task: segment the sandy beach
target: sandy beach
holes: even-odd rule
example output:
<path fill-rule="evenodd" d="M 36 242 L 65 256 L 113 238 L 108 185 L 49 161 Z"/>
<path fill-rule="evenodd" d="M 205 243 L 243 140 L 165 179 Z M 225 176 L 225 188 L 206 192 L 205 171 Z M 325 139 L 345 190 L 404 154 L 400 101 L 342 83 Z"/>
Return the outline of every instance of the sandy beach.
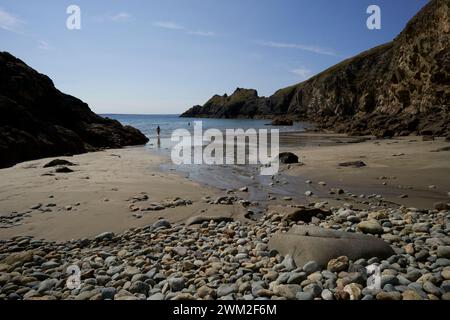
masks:
<path fill-rule="evenodd" d="M 220 192 L 210 187 L 206 188 L 175 174 L 163 173 L 159 170 L 159 165 L 167 160 L 150 152 L 144 147 L 133 147 L 124 149 L 103 151 L 68 157 L 58 157 L 72 162 L 77 165 L 72 167 L 73 173 L 54 173 L 55 169 L 42 167 L 55 158 L 44 159 L 19 164 L 12 168 L 0 170 L 0 211 L 2 216 L 14 213 L 27 213 L 27 217 L 20 221 L 20 225 L 0 230 L 0 238 L 4 239 L 24 235 L 58 241 L 63 241 L 88 237 L 93 237 L 102 232 L 121 232 L 134 227 L 141 227 L 152 223 L 163 217 L 173 222 L 183 221 L 192 216 L 202 214 L 214 215 L 217 211 L 222 215 L 234 216 L 239 213 L 238 206 L 235 210 L 227 205 L 226 209 L 219 205 L 212 207 L 200 201 L 202 197 L 209 196 L 213 197 Z M 153 203 L 161 203 L 176 198 L 192 201 L 192 205 L 184 205 L 157 211 L 143 212 L 139 218 L 133 216 L 134 212 L 130 210 L 130 206 L 141 208 L 149 207 Z M 147 195 L 149 199 L 139 200 L 142 195 Z"/>
<path fill-rule="evenodd" d="M 312 191 L 322 192 L 327 191 L 331 188 L 341 188 L 357 195 L 364 194 L 374 194 L 381 195 L 387 200 L 400 205 L 425 209 L 432 209 L 435 202 L 450 201 L 450 182 L 448 178 L 450 173 L 449 149 L 450 143 L 440 139 L 433 141 L 422 141 L 422 137 L 405 137 L 386 140 L 370 140 L 360 143 L 340 144 L 332 146 L 308 146 L 300 148 L 289 147 L 285 150 L 295 152 L 305 165 L 292 168 L 288 174 L 305 178 L 313 181 Z M 341 167 L 339 163 L 361 161 L 367 165 L 363 168 Z M 317 182 L 326 182 L 326 186 L 320 186 Z"/>
<path fill-rule="evenodd" d="M 225 194 L 225 190 L 200 184 L 174 172 L 161 171 L 160 166 L 170 160 L 143 147 L 134 147 L 117 150 L 110 150 L 68 157 L 58 157 L 73 162 L 72 173 L 54 173 L 54 168 L 43 168 L 52 158 L 22 163 L 10 168 L 0 170 L 0 210 L 2 217 L 19 213 L 24 215 L 11 220 L 0 229 L 0 239 L 7 239 L 17 236 L 31 236 L 48 240 L 61 241 L 95 236 L 103 232 L 122 232 L 131 228 L 147 226 L 162 217 L 173 223 L 182 222 L 195 215 L 216 215 L 232 217 L 248 223 L 253 222 L 243 217 L 248 210 L 237 202 L 231 205 L 210 204 L 203 200 L 204 196 L 214 198 Z M 450 189 L 448 151 L 435 152 L 449 146 L 444 140 L 424 141 L 416 137 L 401 138 L 393 140 L 370 140 L 362 143 L 336 144 L 336 140 L 346 140 L 344 136 L 334 136 L 331 140 L 329 135 L 304 134 L 303 138 L 316 142 L 295 148 L 292 143 L 282 149 L 296 153 L 304 165 L 282 168 L 279 178 L 287 177 L 291 183 L 283 186 L 293 197 L 293 201 L 286 201 L 279 195 L 267 200 L 267 208 L 277 208 L 282 211 L 287 207 L 325 201 L 326 206 L 349 204 L 359 208 L 366 199 L 358 196 L 381 195 L 385 201 L 395 204 L 430 210 L 436 202 L 448 202 Z M 176 197 L 193 203 L 153 211 L 145 211 L 146 207 L 174 200 Z M 337 165 L 342 162 L 362 160 L 368 166 L 361 168 L 345 168 Z M 335 196 L 328 194 L 331 188 L 340 188 L 357 196 Z M 314 194 L 308 198 L 303 194 L 309 190 Z M 250 194 L 241 192 L 240 196 L 245 199 Z M 246 186 L 237 184 L 236 189 Z M 265 185 L 269 190 L 274 187 Z M 312 184 L 305 184 L 308 179 Z M 258 188 L 262 188 L 257 180 Z"/>

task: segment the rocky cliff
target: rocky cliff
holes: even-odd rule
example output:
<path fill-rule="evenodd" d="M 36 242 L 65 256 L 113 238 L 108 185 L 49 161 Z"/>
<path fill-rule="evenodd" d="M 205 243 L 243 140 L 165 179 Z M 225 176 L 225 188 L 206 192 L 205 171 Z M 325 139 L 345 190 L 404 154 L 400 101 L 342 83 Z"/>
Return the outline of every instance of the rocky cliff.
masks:
<path fill-rule="evenodd" d="M 56 89 L 53 83 L 47 76 L 40 74 L 7 52 L 0 52 L 0 168 L 10 166 L 22 161 L 31 160 L 39 158 L 69 154 L 77 154 L 104 148 L 119 148 L 123 146 L 145 144 L 148 140 L 141 132 L 134 128 L 127 126 L 123 126 L 117 121 L 100 117 L 92 112 L 87 105 L 78 99 L 62 93 Z"/>
<path fill-rule="evenodd" d="M 406 135 L 412 133 L 442 135 L 449 135 L 450 93 L 450 0 L 432 0 L 409 22 L 404 30 L 391 42 L 372 49 L 340 63 L 304 82 L 278 91 L 270 97 L 258 97 L 255 90 L 238 89 L 232 96 L 215 96 L 203 106 L 196 106 L 184 113 L 182 117 L 255 118 L 271 118 L 276 116 L 287 115 L 298 119 L 315 121 L 322 127 L 353 134 L 374 134 L 378 136 Z"/>

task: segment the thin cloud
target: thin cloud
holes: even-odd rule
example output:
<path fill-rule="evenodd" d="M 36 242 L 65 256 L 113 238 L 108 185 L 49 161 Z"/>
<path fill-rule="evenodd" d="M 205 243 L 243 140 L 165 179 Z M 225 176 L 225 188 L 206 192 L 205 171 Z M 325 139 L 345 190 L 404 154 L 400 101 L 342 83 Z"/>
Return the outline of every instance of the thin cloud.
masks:
<path fill-rule="evenodd" d="M 153 26 L 160 28 L 168 29 L 173 30 L 185 30 L 185 27 L 184 27 L 173 22 L 168 22 L 161 21 L 159 22 L 155 22 L 154 21 Z"/>
<path fill-rule="evenodd" d="M 337 56 L 337 53 L 332 49 L 311 45 L 307 45 L 292 43 L 285 43 L 269 41 L 256 41 L 257 44 L 263 46 L 268 47 L 277 48 L 296 49 L 314 53 L 323 55 L 336 56 Z"/>
<path fill-rule="evenodd" d="M 196 31 L 188 31 L 187 33 L 191 35 L 194 35 L 208 37 L 216 36 L 216 33 L 211 31 L 203 31 L 200 30 Z"/>
<path fill-rule="evenodd" d="M 21 28 L 24 23 L 21 19 L 13 14 L 10 13 L 1 9 L 0 10 L 0 29 L 1 29 L 12 32 L 21 33 Z"/>
<path fill-rule="evenodd" d="M 157 21 L 159 22 L 154 22 L 152 25 L 155 27 L 172 30 L 185 32 L 183 33 L 196 36 L 208 37 L 212 37 L 217 35 L 216 33 L 212 31 L 196 30 L 192 30 L 174 22 L 168 21 Z"/>
<path fill-rule="evenodd" d="M 132 18 L 131 14 L 130 14 L 126 12 L 121 12 L 113 16 L 111 16 L 111 20 L 116 21 L 130 21 Z"/>
<path fill-rule="evenodd" d="M 52 50 L 53 49 L 49 44 L 49 43 L 43 40 L 39 40 L 41 41 L 38 41 L 38 46 L 37 44 L 38 49 L 48 51 L 48 50 Z"/>
<path fill-rule="evenodd" d="M 304 68 L 299 68 L 291 70 L 291 73 L 295 74 L 299 76 L 304 80 L 305 80 L 311 77 L 313 73 L 312 72 L 311 70 Z"/>

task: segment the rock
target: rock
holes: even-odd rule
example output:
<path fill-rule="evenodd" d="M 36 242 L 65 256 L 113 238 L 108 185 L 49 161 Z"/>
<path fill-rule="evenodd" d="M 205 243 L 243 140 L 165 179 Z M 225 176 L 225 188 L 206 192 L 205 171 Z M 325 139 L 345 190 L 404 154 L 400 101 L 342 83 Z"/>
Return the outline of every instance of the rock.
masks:
<path fill-rule="evenodd" d="M 273 286 L 273 293 L 278 296 L 291 300 L 295 299 L 298 292 L 301 292 L 301 287 L 298 285 L 287 285 L 282 284 L 278 285 Z"/>
<path fill-rule="evenodd" d="M 57 159 L 53 160 L 44 165 L 44 169 L 45 168 L 60 166 L 74 166 L 75 164 L 69 161 L 60 159 Z"/>
<path fill-rule="evenodd" d="M 441 294 L 441 292 L 439 288 L 434 285 L 431 281 L 426 281 L 423 285 L 423 289 L 428 293 L 436 296 L 440 296 Z"/>
<path fill-rule="evenodd" d="M 184 247 L 174 247 L 173 249 L 172 247 L 172 252 L 177 255 L 183 257 L 184 255 L 185 257 L 188 251 L 188 248 Z"/>
<path fill-rule="evenodd" d="M 147 299 L 149 300 L 156 301 L 160 301 L 165 299 L 165 295 L 159 292 L 157 293 L 156 293 L 152 295 Z"/>
<path fill-rule="evenodd" d="M 412 230 L 415 232 L 422 233 L 428 233 L 430 228 L 430 224 L 428 223 L 416 223 L 412 226 Z"/>
<path fill-rule="evenodd" d="M 434 208 L 439 211 L 443 211 L 450 210 L 450 206 L 446 203 L 440 202 L 434 204 Z"/>
<path fill-rule="evenodd" d="M 295 164 L 299 163 L 299 158 L 295 154 L 288 152 L 284 152 L 286 153 L 280 153 L 278 157 L 281 164 Z"/>
<path fill-rule="evenodd" d="M 311 191 L 306 191 L 305 194 L 305 196 L 309 197 L 313 196 L 313 192 Z"/>
<path fill-rule="evenodd" d="M 359 168 L 364 167 L 367 165 L 362 161 L 355 161 L 351 162 L 348 162 L 340 163 L 339 166 L 344 167 L 350 167 Z"/>
<path fill-rule="evenodd" d="M 437 250 L 437 256 L 440 258 L 445 258 L 450 259 L 450 246 L 439 246 Z"/>
<path fill-rule="evenodd" d="M 115 294 L 116 296 L 117 290 L 114 288 L 112 287 L 102 288 L 101 293 L 102 299 L 106 300 L 110 300 L 114 299 Z"/>
<path fill-rule="evenodd" d="M 42 281 L 39 285 L 37 292 L 41 294 L 51 290 L 55 287 L 58 282 L 58 280 L 54 279 L 49 279 Z"/>
<path fill-rule="evenodd" d="M 180 291 L 184 288 L 185 284 L 185 282 L 184 278 L 171 278 L 167 281 L 169 281 L 169 285 L 172 291 L 175 292 Z"/>
<path fill-rule="evenodd" d="M 75 301 L 76 300 L 82 301 L 89 300 L 93 297 L 99 293 L 98 290 L 87 290 L 85 291 L 81 292 L 75 297 Z"/>
<path fill-rule="evenodd" d="M 23 265 L 24 263 L 31 262 L 33 259 L 33 252 L 31 251 L 23 251 L 21 252 L 13 253 L 8 256 L 1 261 L 2 264 L 11 265 Z"/>
<path fill-rule="evenodd" d="M 209 287 L 205 285 L 204 285 L 197 290 L 197 294 L 199 298 L 204 298 L 208 296 L 213 296 L 214 292 L 214 290 Z"/>
<path fill-rule="evenodd" d="M 137 281 L 133 283 L 132 284 L 129 289 L 130 292 L 134 294 L 138 293 L 141 294 L 147 295 L 148 292 L 150 288 L 148 284 L 141 281 Z"/>
<path fill-rule="evenodd" d="M 133 276 L 141 273 L 139 269 L 137 267 L 131 266 L 126 266 L 124 270 L 123 274 L 130 278 L 133 277 Z"/>
<path fill-rule="evenodd" d="M 281 265 L 285 266 L 284 267 L 287 271 L 291 271 L 295 269 L 296 267 L 294 260 L 291 255 L 286 255 L 281 264 Z"/>
<path fill-rule="evenodd" d="M 361 231 L 368 234 L 372 234 L 374 235 L 383 233 L 383 227 L 375 220 L 371 220 L 369 221 L 364 221 L 359 223 L 357 227 Z"/>
<path fill-rule="evenodd" d="M 359 234 L 319 228 L 314 226 L 294 226 L 291 230 L 286 233 L 277 233 L 269 240 L 269 249 L 276 250 L 283 255 L 291 254 L 297 266 L 301 266 L 310 261 L 315 261 L 321 266 L 326 267 L 329 261 L 341 256 L 346 256 L 351 260 L 355 261 L 361 258 L 367 258 L 378 257 L 382 259 L 392 256 L 394 252 L 390 246 L 382 240 L 368 235 Z"/>
<path fill-rule="evenodd" d="M 160 219 L 151 226 L 151 229 L 154 230 L 160 229 L 163 228 L 168 229 L 166 228 L 171 228 L 171 226 L 170 222 L 164 219 Z"/>
<path fill-rule="evenodd" d="M 361 288 L 356 284 L 355 283 L 351 283 L 351 284 L 346 285 L 343 290 L 344 291 L 348 293 L 349 293 L 350 299 L 351 300 L 360 300 L 362 292 L 361 293 Z"/>
<path fill-rule="evenodd" d="M 422 298 L 416 291 L 412 290 L 407 290 L 403 292 L 402 295 L 403 300 L 412 300 L 414 301 L 423 300 Z"/>
<path fill-rule="evenodd" d="M 441 298 L 442 300 L 446 301 L 450 301 L 450 293 L 446 293 L 442 295 Z"/>
<path fill-rule="evenodd" d="M 307 275 L 311 274 L 320 270 L 320 266 L 314 261 L 307 261 L 303 266 L 303 270 Z"/>
<path fill-rule="evenodd" d="M 321 298 L 326 301 L 330 301 L 334 300 L 334 296 L 332 292 L 328 289 L 324 289 L 326 290 L 323 290 L 321 294 Z"/>
<path fill-rule="evenodd" d="M 301 221 L 308 223 L 310 223 L 313 217 L 317 217 L 320 216 L 324 218 L 331 215 L 331 211 L 318 208 L 303 208 L 305 207 L 298 209 L 293 212 L 286 214 L 283 218 L 283 220 L 296 222 Z"/>
<path fill-rule="evenodd" d="M 186 226 L 201 224 L 205 222 L 208 222 L 213 221 L 217 223 L 224 222 L 232 222 L 233 220 L 232 218 L 224 216 L 196 216 L 189 218 L 186 222 Z"/>
<path fill-rule="evenodd" d="M 294 123 L 293 120 L 285 118 L 277 118 L 273 120 L 271 124 L 273 126 L 293 126 Z"/>
<path fill-rule="evenodd" d="M 339 188 L 331 188 L 330 190 L 330 194 L 340 195 L 345 193 L 345 191 L 343 189 Z"/>
<path fill-rule="evenodd" d="M 65 166 L 59 166 L 61 167 L 57 167 L 55 170 L 56 173 L 70 173 L 74 172 L 73 170 Z"/>
<path fill-rule="evenodd" d="M 303 291 L 306 293 L 310 293 L 314 298 L 320 296 L 322 291 L 322 287 L 320 286 L 316 283 L 311 283 L 303 288 Z"/>
<path fill-rule="evenodd" d="M 100 234 L 95 237 L 95 240 L 100 241 L 110 241 L 114 238 L 115 234 L 112 232 L 105 232 Z"/>
<path fill-rule="evenodd" d="M 294 272 L 296 273 L 292 273 L 287 280 L 287 284 L 299 284 L 306 279 L 306 273 L 304 272 L 299 272 L 301 273 Z"/>
<path fill-rule="evenodd" d="M 46 76 L 41 74 L 7 52 L 0 52 L 0 70 L 2 70 L 2 85 L 0 89 L 0 104 L 2 111 L 2 124 L 0 128 L 0 142 L 1 148 L 0 168 L 11 166 L 19 162 L 59 155 L 83 153 L 104 148 L 118 148 L 129 145 L 140 145 L 148 142 L 148 138 L 136 129 L 128 126 L 122 126 L 118 121 L 100 117 L 92 112 L 85 103 L 74 97 L 64 94 L 56 89 L 52 81 Z M 17 148 L 19 141 L 21 146 Z"/>
<path fill-rule="evenodd" d="M 442 279 L 449 280 L 450 280 L 450 269 L 444 269 L 443 271 L 442 269 L 441 276 L 444 278 Z"/>
<path fill-rule="evenodd" d="M 237 289 L 235 285 L 232 285 L 224 284 L 220 286 L 219 287 L 217 290 L 217 297 L 219 298 L 230 295 L 237 292 Z"/>
<path fill-rule="evenodd" d="M 383 291 L 376 295 L 376 299 L 385 301 L 388 300 L 401 300 L 402 298 L 402 294 L 399 292 L 394 292 L 396 291 L 391 292 L 387 292 Z"/>
<path fill-rule="evenodd" d="M 301 119 L 318 122 L 318 127 L 356 136 L 370 134 L 382 139 L 400 135 L 418 134 L 436 136 L 447 136 L 448 128 L 448 91 L 447 82 L 448 66 L 445 48 L 448 44 L 446 23 L 447 1 L 431 0 L 410 21 L 395 40 L 365 51 L 359 55 L 341 62 L 306 81 L 279 90 L 269 97 L 259 97 L 256 90 L 238 88 L 232 95 L 214 96 L 202 106 L 195 106 L 183 113 L 182 117 L 239 118 L 266 118 L 281 114 L 285 117 L 301 117 Z M 432 46 L 436 39 L 443 39 L 443 46 Z M 422 87 L 425 82 L 430 87 L 426 90 Z M 391 118 L 395 113 L 395 121 Z M 419 85 L 413 86 L 414 81 Z"/>
<path fill-rule="evenodd" d="M 295 297 L 297 300 L 306 301 L 314 300 L 314 296 L 309 292 L 298 292 Z"/>
<path fill-rule="evenodd" d="M 442 267 L 446 267 L 450 266 L 450 259 L 442 258 L 438 258 L 435 262 L 438 266 Z"/>
<path fill-rule="evenodd" d="M 349 261 L 348 257 L 344 256 L 342 256 L 335 259 L 330 260 L 328 264 L 327 268 L 329 271 L 338 273 L 343 271 L 347 271 L 349 266 Z"/>

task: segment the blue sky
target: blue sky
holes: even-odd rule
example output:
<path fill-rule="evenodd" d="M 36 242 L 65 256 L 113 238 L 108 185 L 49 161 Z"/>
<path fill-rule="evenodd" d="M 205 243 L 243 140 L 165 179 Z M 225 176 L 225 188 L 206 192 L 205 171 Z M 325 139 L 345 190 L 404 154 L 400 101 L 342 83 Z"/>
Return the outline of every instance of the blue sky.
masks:
<path fill-rule="evenodd" d="M 393 39 L 413 16 L 426 4 L 426 0 L 207 0 L 27 0 L 0 0 L 0 50 L 10 52 L 34 68 L 52 78 L 58 88 L 87 102 L 94 111 L 100 113 L 132 113 L 163 114 L 180 113 L 195 104 L 202 104 L 214 94 L 232 93 L 236 87 L 255 88 L 262 95 L 270 95 L 277 89 L 300 82 L 324 69 L 360 52 Z M 370 30 L 366 27 L 367 7 L 373 4 L 380 6 L 382 15 L 382 30 Z M 74 3 L 81 8 L 81 30 L 68 30 L 66 8 Z"/>

